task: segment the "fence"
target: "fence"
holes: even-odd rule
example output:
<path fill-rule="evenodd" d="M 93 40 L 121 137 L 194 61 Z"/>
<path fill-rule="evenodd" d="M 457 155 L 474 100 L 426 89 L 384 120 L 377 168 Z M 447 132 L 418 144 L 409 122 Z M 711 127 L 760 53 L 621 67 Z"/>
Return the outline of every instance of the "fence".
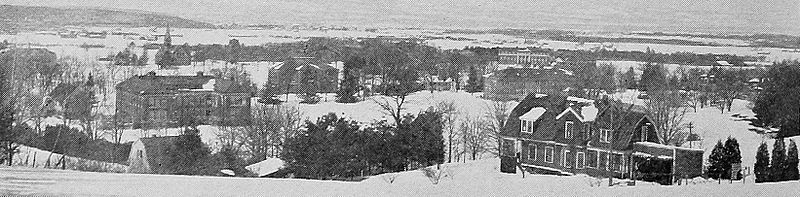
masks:
<path fill-rule="evenodd" d="M 15 154 L 12 163 L 15 166 L 22 166 L 36 168 L 65 169 L 82 171 L 103 172 L 124 173 L 128 171 L 128 166 L 120 164 L 97 161 L 64 155 L 26 146 L 19 146 L 19 152 Z"/>

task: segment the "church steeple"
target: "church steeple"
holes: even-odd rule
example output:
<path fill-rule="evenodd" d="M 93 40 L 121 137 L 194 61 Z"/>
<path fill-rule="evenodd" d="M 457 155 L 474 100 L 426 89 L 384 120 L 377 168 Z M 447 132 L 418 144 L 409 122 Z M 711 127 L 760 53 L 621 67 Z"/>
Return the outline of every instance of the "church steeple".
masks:
<path fill-rule="evenodd" d="M 166 32 L 164 40 L 164 44 L 166 47 L 170 47 L 171 45 L 171 41 L 172 41 L 170 33 L 170 29 L 169 25 L 167 25 Z"/>

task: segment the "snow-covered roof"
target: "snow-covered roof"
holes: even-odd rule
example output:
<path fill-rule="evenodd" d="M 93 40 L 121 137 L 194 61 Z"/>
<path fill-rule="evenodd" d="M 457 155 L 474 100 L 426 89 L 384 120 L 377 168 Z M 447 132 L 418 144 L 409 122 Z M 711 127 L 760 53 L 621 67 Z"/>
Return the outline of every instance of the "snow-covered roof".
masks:
<path fill-rule="evenodd" d="M 245 168 L 250 171 L 258 175 L 259 176 L 265 176 L 275 172 L 282 168 L 285 162 L 278 158 L 268 158 L 265 160 L 245 167 Z"/>
<path fill-rule="evenodd" d="M 581 111 L 584 121 L 593 121 L 596 119 L 599 112 L 599 109 L 593 105 L 588 105 L 590 106 L 583 107 Z"/>
<path fill-rule="evenodd" d="M 546 109 L 541 107 L 537 107 L 533 108 L 526 113 L 519 117 L 520 120 L 535 121 L 537 121 L 546 111 Z"/>
<path fill-rule="evenodd" d="M 760 81 L 760 79 L 758 78 L 755 78 L 751 79 L 747 82 L 752 83 L 759 83 Z"/>
<path fill-rule="evenodd" d="M 306 65 L 301 65 L 303 66 L 300 66 L 294 69 L 296 70 L 300 70 L 304 68 L 305 66 Z M 307 64 L 317 69 L 320 69 L 320 67 L 316 65 L 312 64 Z"/>
<path fill-rule="evenodd" d="M 565 110 L 555 118 L 557 120 L 561 118 L 565 115 L 570 112 L 575 115 L 576 119 L 577 117 L 579 121 L 584 122 L 585 122 L 582 116 L 583 115 L 581 115 L 575 111 L 572 107 L 569 107 Z"/>
<path fill-rule="evenodd" d="M 215 86 L 216 82 L 216 80 L 214 79 L 209 79 L 208 82 L 202 85 L 202 89 L 204 89 L 213 90 Z"/>
<path fill-rule="evenodd" d="M 566 98 L 568 99 L 567 100 L 576 102 L 581 103 L 593 103 L 594 101 L 595 100 L 587 99 L 578 97 L 574 97 L 570 96 Z"/>
<path fill-rule="evenodd" d="M 546 94 L 541 94 L 537 93 L 536 95 L 535 93 L 535 98 L 541 98 L 549 96 Z"/>
<path fill-rule="evenodd" d="M 279 69 L 277 70 L 281 69 L 281 68 L 284 64 L 284 62 L 279 62 L 281 63 L 277 63 L 274 67 L 273 65 L 272 69 Z"/>
<path fill-rule="evenodd" d="M 677 149 L 695 151 L 705 151 L 701 149 L 687 148 L 683 147 L 679 147 L 667 145 L 651 142 L 635 142 L 634 144 L 640 145 L 642 146 L 655 148 L 666 149 Z"/>
<path fill-rule="evenodd" d="M 725 61 L 716 61 L 717 64 L 724 66 L 731 66 L 731 64 L 729 62 Z"/>
<path fill-rule="evenodd" d="M 564 74 L 569 75 L 574 75 L 572 72 L 564 69 L 558 69 L 564 72 Z"/>

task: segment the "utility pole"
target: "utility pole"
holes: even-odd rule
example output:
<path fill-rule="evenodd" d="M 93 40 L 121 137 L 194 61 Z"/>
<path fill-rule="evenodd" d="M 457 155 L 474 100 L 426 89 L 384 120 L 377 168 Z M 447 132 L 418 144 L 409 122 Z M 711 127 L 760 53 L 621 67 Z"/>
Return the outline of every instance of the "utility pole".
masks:
<path fill-rule="evenodd" d="M 689 143 L 689 148 L 692 148 L 692 143 L 694 140 L 692 131 L 693 127 L 694 129 L 693 122 L 690 122 L 688 125 L 690 135 L 689 133 L 690 140 Z"/>

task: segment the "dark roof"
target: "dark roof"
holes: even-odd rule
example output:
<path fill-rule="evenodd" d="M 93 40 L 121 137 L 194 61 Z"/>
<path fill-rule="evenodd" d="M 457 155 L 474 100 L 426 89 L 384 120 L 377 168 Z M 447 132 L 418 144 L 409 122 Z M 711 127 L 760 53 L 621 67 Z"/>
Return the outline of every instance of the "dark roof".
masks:
<path fill-rule="evenodd" d="M 535 107 L 542 107 L 548 110 L 539 118 L 538 122 L 541 126 L 542 120 L 554 118 L 565 109 L 566 103 L 566 97 L 561 95 L 556 95 L 537 98 L 535 94 L 530 94 L 524 98 L 511 112 L 505 126 L 503 128 L 502 135 L 509 136 L 518 136 L 519 134 L 519 117 L 526 113 Z"/>
<path fill-rule="evenodd" d="M 156 137 L 140 138 L 144 146 L 147 158 L 148 165 L 149 165 L 152 172 L 157 173 L 162 173 L 166 172 L 166 165 L 169 159 L 168 154 L 169 150 L 173 148 L 175 142 L 178 138 L 178 136 L 167 136 L 165 137 Z"/>
<path fill-rule="evenodd" d="M 626 149 L 631 145 L 630 142 L 633 137 L 637 125 L 642 119 L 646 117 L 646 112 L 642 106 L 627 104 L 616 101 L 608 101 L 602 109 L 598 116 L 605 116 L 613 113 L 615 116 L 615 120 L 613 124 L 615 128 L 611 129 L 615 131 L 613 137 L 612 148 L 619 150 Z"/>
<path fill-rule="evenodd" d="M 521 101 L 512 111 L 501 133 L 504 136 L 520 136 L 519 128 L 520 124 L 519 117 L 535 107 L 544 107 L 547 111 L 535 122 L 538 128 L 530 137 L 535 140 L 550 141 L 554 141 L 564 125 L 559 124 L 555 117 L 567 109 L 569 101 L 566 100 L 566 96 L 561 95 L 557 95 L 542 97 L 538 97 L 533 94 L 529 94 L 526 98 Z M 646 115 L 643 107 L 634 105 L 627 104 L 617 101 L 603 100 L 599 100 L 594 103 L 599 110 L 597 121 L 606 121 L 600 117 L 611 114 L 615 114 L 615 122 L 611 125 L 615 125 L 612 146 L 613 149 L 622 150 L 628 148 L 637 125 Z"/>
<path fill-rule="evenodd" d="M 228 79 L 219 79 L 212 76 L 158 76 L 152 73 L 144 76 L 135 76 L 117 84 L 116 89 L 136 94 L 171 94 L 183 89 L 202 89 L 204 84 L 208 84 L 213 78 L 214 82 L 214 91 L 218 93 L 244 93 L 248 92 L 246 87 L 244 87 L 240 84 Z"/>
<path fill-rule="evenodd" d="M 69 83 L 59 83 L 48 95 L 51 99 L 51 100 L 59 102 L 63 102 L 69 94 L 70 94 L 79 86 Z"/>

